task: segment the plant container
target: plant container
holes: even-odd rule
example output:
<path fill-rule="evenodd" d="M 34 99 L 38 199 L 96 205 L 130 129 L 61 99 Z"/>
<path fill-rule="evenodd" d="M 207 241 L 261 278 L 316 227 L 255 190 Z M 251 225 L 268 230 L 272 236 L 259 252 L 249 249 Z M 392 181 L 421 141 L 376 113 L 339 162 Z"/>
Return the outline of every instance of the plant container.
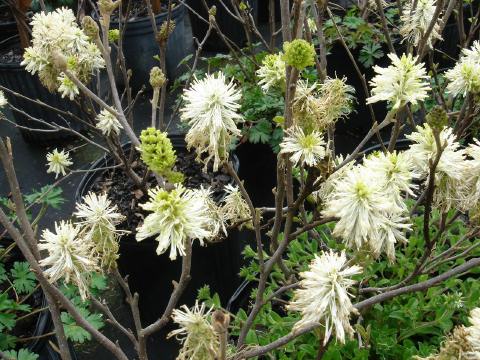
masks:
<path fill-rule="evenodd" d="M 123 41 L 123 51 L 125 58 L 127 68 L 132 70 L 132 77 L 130 81 L 130 85 L 134 91 L 140 90 L 142 86 L 149 84 L 149 76 L 151 68 L 155 66 L 159 66 L 159 62 L 154 57 L 159 54 L 159 48 L 154 35 L 150 18 L 146 16 L 127 21 Z M 175 22 L 175 29 L 169 37 L 166 50 L 166 66 L 167 76 L 171 83 L 172 81 L 181 74 L 182 70 L 179 66 L 180 62 L 188 55 L 192 52 L 191 43 L 191 35 L 186 24 L 186 12 L 184 4 L 178 4 L 173 9 L 171 15 L 171 20 Z M 166 11 L 155 16 L 156 25 L 158 29 L 169 17 Z M 111 22 L 111 28 L 119 28 L 118 22 Z"/>
<path fill-rule="evenodd" d="M 232 17 L 219 1 L 211 0 L 206 0 L 208 7 L 216 6 L 217 13 L 215 17 L 220 29 L 224 35 L 240 47 L 244 46 L 247 39 L 242 24 Z M 193 35 L 199 42 L 203 40 L 208 30 L 208 23 L 198 17 L 194 12 L 190 11 L 190 19 Z M 228 48 L 214 29 L 205 43 L 204 49 L 210 51 L 228 51 Z M 207 21 L 209 17 L 208 13 L 203 4 L 203 0 L 186 0 L 189 7 Z M 246 0 L 243 2 L 248 3 L 251 13 L 255 21 L 257 21 L 258 15 L 258 0 Z M 268 0 L 260 0 L 261 2 Z"/>
<path fill-rule="evenodd" d="M 42 85 L 37 75 L 33 75 L 26 71 L 24 67 L 20 64 L 21 60 L 21 51 L 17 42 L 10 41 L 0 48 L 0 85 L 1 85 L 19 94 L 18 96 L 6 91 L 3 91 L 9 103 L 34 118 L 53 124 L 58 124 L 79 131 L 83 130 L 83 126 L 81 122 L 66 116 L 62 116 L 57 112 L 24 98 L 25 97 L 36 100 L 39 100 L 51 107 L 58 109 L 63 112 L 69 112 L 81 118 L 82 114 L 80 107 L 76 103 L 66 99 L 62 99 L 58 93 L 51 93 Z M 72 137 L 72 133 L 65 131 L 53 131 L 47 126 L 32 120 L 27 116 L 12 109 L 14 119 L 25 141 L 39 144 L 46 145 Z M 27 130 L 21 127 L 49 130 L 43 132 Z M 14 60 L 6 62 L 6 57 Z"/>

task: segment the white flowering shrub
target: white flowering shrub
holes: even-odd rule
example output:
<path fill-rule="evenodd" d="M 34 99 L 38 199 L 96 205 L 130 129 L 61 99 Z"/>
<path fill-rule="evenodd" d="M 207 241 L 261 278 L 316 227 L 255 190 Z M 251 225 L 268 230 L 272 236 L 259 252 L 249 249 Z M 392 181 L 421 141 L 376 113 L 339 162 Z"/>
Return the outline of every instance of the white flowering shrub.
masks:
<path fill-rule="evenodd" d="M 32 41 L 22 63 L 49 89 L 83 105 L 91 133 L 70 132 L 108 153 L 114 163 L 105 167 L 122 172 L 128 180 L 131 206 L 141 220 L 132 227 L 130 236 L 139 242 L 154 241 L 157 255 L 182 262 L 182 274 L 174 282 L 162 315 L 149 325 L 142 322 L 139 294 L 133 293 L 117 262 L 128 213 L 108 193 L 87 193 L 77 205 L 71 219 L 59 221 L 37 234 L 38 221 L 28 216 L 14 169 L 12 150 L 8 140 L 0 140 L 0 157 L 12 195 L 16 218 L 8 217 L 0 205 L 0 221 L 23 252 L 49 301 L 50 309 L 66 309 L 74 321 L 110 352 L 113 359 L 128 360 L 128 351 L 94 327 L 59 289 L 61 282 L 78 287 L 81 296 L 101 310 L 115 328 L 127 337 L 135 359 L 148 360 L 151 336 L 171 323 L 176 327 L 166 336 L 179 342 L 178 360 L 240 360 L 252 358 L 293 359 L 464 359 L 479 359 L 480 349 L 478 268 L 480 264 L 480 143 L 478 136 L 480 77 L 480 43 L 476 39 L 480 19 L 471 18 L 471 26 L 462 28 L 459 59 L 447 69 L 435 65 L 445 29 L 457 3 L 453 1 L 369 1 L 348 12 L 342 24 L 338 12 L 324 2 L 296 1 L 292 12 L 288 0 L 280 0 L 283 27 L 266 42 L 253 20 L 249 6 L 240 1 L 231 14 L 247 33 L 248 46 L 239 52 L 224 35 L 216 20 L 216 8 L 209 9 L 206 39 L 199 39 L 191 70 L 174 85 L 182 87 L 174 111 L 186 128 L 185 144 L 204 173 L 228 175 L 229 183 L 220 188 L 213 186 L 189 187 L 187 172 L 182 173 L 177 166 L 179 155 L 170 139 L 164 113 L 169 80 L 165 69 L 166 43 L 174 26 L 165 23 L 154 29 L 159 50 L 159 66 L 152 68 L 145 88 L 151 91 L 151 124 L 138 136 L 132 125 L 136 98 L 128 84 L 131 76 L 122 56 L 122 32 L 110 29 L 111 17 L 121 1 L 99 0 L 97 21 L 85 16 L 79 25 L 71 10 L 61 9 L 33 16 Z M 237 241 L 228 235 L 234 230 L 245 231 L 251 241 L 244 249 L 245 264 L 239 275 L 255 290 L 245 296 L 244 307 L 234 310 L 206 287 L 201 289 L 196 304 L 183 304 L 180 300 L 193 274 L 191 267 L 197 248 L 221 241 Z M 273 207 L 257 206 L 232 162 L 232 150 L 248 141 L 269 143 L 276 152 L 276 185 L 266 191 L 274 197 Z M 134 330 L 116 320 L 108 305 L 90 287 L 96 272 L 112 277 L 124 292 L 134 320 Z M 47 171 L 60 181 L 76 173 L 72 150 L 54 148 L 46 157 Z M 333 40 L 349 54 L 343 63 L 359 76 L 359 86 L 352 86 L 354 80 L 330 71 L 327 55 Z M 202 46 L 214 30 L 233 52 L 213 59 L 202 69 Z M 101 96 L 90 83 L 101 69 L 105 69 L 109 95 Z M 52 310 L 62 360 L 68 360 L 64 330 Z M 368 108 L 370 129 L 361 134 L 351 134 L 362 117 L 359 107 Z M 338 124 L 345 125 L 349 152 L 338 152 Z M 0 90 L 0 108 L 14 108 Z M 127 89 L 118 91 L 115 74 L 122 77 Z M 350 49 L 361 47 L 361 66 Z M 388 53 L 375 46 L 366 37 L 376 38 Z M 367 64 L 374 65 L 369 79 L 363 73 Z M 120 145 L 126 136 L 131 144 L 130 151 Z M 273 47 L 280 33 L 283 39 L 281 49 Z M 118 51 L 118 61 L 112 62 L 111 49 Z M 60 125 L 51 125 L 54 130 L 70 130 Z M 262 45 L 251 44 L 256 35 Z M 146 279 L 160 275 L 145 274 Z"/>

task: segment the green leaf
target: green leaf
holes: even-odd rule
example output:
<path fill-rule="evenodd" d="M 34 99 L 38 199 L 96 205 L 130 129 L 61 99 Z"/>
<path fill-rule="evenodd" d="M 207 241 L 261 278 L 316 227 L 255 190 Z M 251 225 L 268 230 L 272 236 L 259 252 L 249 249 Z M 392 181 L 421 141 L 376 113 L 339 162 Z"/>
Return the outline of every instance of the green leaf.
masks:
<path fill-rule="evenodd" d="M 73 318 L 67 312 L 62 312 L 61 317 L 62 322 L 64 325 L 65 334 L 67 338 L 72 341 L 82 343 L 86 340 L 91 340 L 91 335 L 85 330 L 79 326 L 77 324 Z M 101 329 L 104 325 L 103 319 L 101 314 L 95 313 L 90 313 L 88 309 L 82 308 L 77 308 L 82 317 L 88 322 L 97 330 Z"/>
<path fill-rule="evenodd" d="M 13 267 L 11 270 L 11 274 L 13 278 L 13 285 L 16 291 L 20 293 L 24 293 L 26 294 L 31 293 L 35 289 L 36 283 L 36 279 L 34 273 L 30 269 L 28 262 L 15 262 Z"/>
<path fill-rule="evenodd" d="M 10 358 L 17 360 L 37 360 L 39 356 L 38 354 L 33 353 L 26 349 L 20 349 L 18 352 L 14 350 L 10 350 L 5 352 L 5 355 Z"/>
<path fill-rule="evenodd" d="M 270 140 L 271 136 L 272 128 L 272 124 L 268 121 L 264 119 L 262 119 L 254 126 L 250 129 L 249 134 L 249 140 L 253 143 L 266 143 Z"/>
<path fill-rule="evenodd" d="M 60 209 L 61 205 L 65 203 L 66 199 L 62 196 L 63 190 L 59 187 L 53 187 L 53 185 L 46 185 L 39 190 L 41 191 L 33 191 L 31 194 L 25 195 L 25 201 L 30 204 L 36 203 L 46 205 L 55 209 Z"/>
<path fill-rule="evenodd" d="M 8 312 L 14 308 L 15 302 L 8 298 L 8 294 L 4 293 L 0 295 L 0 331 L 3 331 L 5 329 L 11 330 L 15 326 L 16 320 L 15 314 Z"/>

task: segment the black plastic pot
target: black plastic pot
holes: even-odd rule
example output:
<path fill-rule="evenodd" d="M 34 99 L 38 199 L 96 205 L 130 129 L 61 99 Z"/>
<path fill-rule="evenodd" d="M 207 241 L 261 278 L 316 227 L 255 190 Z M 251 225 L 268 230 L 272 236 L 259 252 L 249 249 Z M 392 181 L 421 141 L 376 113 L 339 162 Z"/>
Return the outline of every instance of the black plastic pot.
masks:
<path fill-rule="evenodd" d="M 159 49 L 153 33 L 151 22 L 149 17 L 144 17 L 133 20 L 127 22 L 123 42 L 123 50 L 126 61 L 127 68 L 131 69 L 133 73 L 130 83 L 133 90 L 138 91 L 144 85 L 149 86 L 149 74 L 152 67 L 159 65 L 159 62 L 153 57 L 159 54 Z M 192 52 L 192 46 L 191 33 L 187 31 L 185 6 L 181 3 L 173 9 L 171 18 L 175 23 L 175 28 L 168 40 L 166 54 L 166 67 L 168 79 L 172 82 L 182 71 L 178 66 L 181 61 Z M 167 19 L 167 12 L 155 16 L 157 27 L 158 29 Z M 118 28 L 119 24 L 112 21 L 111 28 Z"/>
<path fill-rule="evenodd" d="M 209 7 L 216 6 L 217 11 L 215 17 L 221 31 L 225 35 L 237 45 L 240 47 L 244 46 L 246 42 L 246 36 L 242 24 L 233 18 L 227 11 L 219 1 L 213 0 L 206 0 L 206 2 Z M 193 35 L 201 42 L 205 36 L 208 29 L 208 23 L 202 20 L 194 13 L 190 11 L 190 19 Z M 212 31 L 204 46 L 204 49 L 210 51 L 228 51 L 228 48 L 215 31 Z M 208 20 L 208 14 L 204 6 L 202 0 L 187 0 L 187 4 L 204 19 Z M 244 2 L 248 4 L 251 9 L 255 22 L 258 16 L 258 0 L 245 0 Z M 263 2 L 268 0 L 259 0 Z"/>
<path fill-rule="evenodd" d="M 0 23 L 0 44 L 1 46 L 2 42 L 12 37 L 16 34 L 18 33 L 17 27 L 12 15 L 12 19 L 1 22 Z M 10 12 L 9 9 L 7 5 L 0 5 L 0 13 L 9 12 Z"/>
<path fill-rule="evenodd" d="M 168 253 L 158 256 L 155 251 L 158 243 L 152 238 L 138 243 L 135 239 L 135 234 L 121 237 L 120 244 L 120 257 L 118 263 L 121 273 L 129 276 L 129 282 L 133 290 L 140 294 L 140 306 L 143 320 L 147 322 L 153 321 L 159 317 L 167 304 L 169 296 L 172 290 L 172 280 L 178 281 L 181 271 L 181 256 L 174 261 L 169 260 Z M 242 259 L 241 252 L 245 243 L 245 232 L 232 231 L 226 239 L 221 242 L 202 247 L 194 240 L 192 263 L 191 280 L 179 303 L 182 304 L 193 305 L 199 288 L 205 285 L 209 285 L 212 293 L 217 292 L 224 303 L 226 303 L 239 284 L 238 273 L 240 269 Z M 104 170 L 88 172 L 80 183 L 75 197 L 78 202 L 89 191 L 96 180 L 103 174 Z M 113 159 L 107 155 L 92 164 L 91 170 L 113 164 Z M 185 145 L 183 137 L 171 136 L 172 143 L 177 152 L 185 151 Z M 239 162 L 234 154 L 231 159 L 238 170 Z M 126 144 L 125 149 L 129 148 L 131 144 Z"/>
<path fill-rule="evenodd" d="M 50 93 L 41 83 L 37 75 L 33 75 L 26 71 L 24 67 L 18 63 L 0 63 L 0 85 L 1 85 L 19 94 L 34 100 L 40 100 L 50 106 L 65 112 L 69 112 L 81 117 L 81 111 L 78 105 L 68 99 L 62 99 L 58 93 Z M 37 119 L 71 128 L 78 131 L 83 130 L 82 123 L 66 116 L 60 116 L 59 113 L 31 101 L 4 91 L 6 97 L 9 103 L 24 112 Z M 47 126 L 31 120 L 25 115 L 12 110 L 15 122 L 20 126 L 29 128 L 49 130 L 48 132 L 44 132 L 32 131 L 20 128 L 21 133 L 27 142 L 42 144 L 51 144 L 52 142 L 65 140 L 73 135 L 69 132 L 63 131 L 53 131 Z M 9 42 L 5 47 L 0 48 L 0 52 L 11 49 L 19 44 L 15 42 Z"/>

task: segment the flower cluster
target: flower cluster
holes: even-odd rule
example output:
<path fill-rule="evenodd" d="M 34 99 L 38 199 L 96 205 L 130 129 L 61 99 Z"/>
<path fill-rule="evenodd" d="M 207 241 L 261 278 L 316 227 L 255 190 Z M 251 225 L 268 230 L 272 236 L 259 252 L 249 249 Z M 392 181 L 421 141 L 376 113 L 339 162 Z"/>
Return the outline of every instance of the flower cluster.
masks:
<path fill-rule="evenodd" d="M 76 205 L 76 211 L 74 214 L 79 220 L 77 224 L 82 225 L 82 233 L 84 241 L 92 244 L 94 254 L 99 260 L 101 269 L 111 269 L 116 267 L 116 261 L 118 258 L 118 252 L 119 248 L 118 241 L 123 232 L 116 229 L 116 226 L 122 222 L 126 217 L 119 213 L 116 205 L 112 205 L 106 194 L 97 195 L 91 192 L 83 197 L 83 202 Z"/>
<path fill-rule="evenodd" d="M 39 13 L 34 16 L 32 22 L 32 45 L 25 50 L 24 58 L 22 65 L 26 65 L 26 70 L 33 74 L 38 73 L 41 83 L 51 91 L 57 90 L 61 92 L 63 96 L 68 96 L 71 100 L 79 92 L 78 88 L 64 73 L 65 67 L 81 81 L 85 83 L 89 82 L 93 71 L 104 67 L 104 61 L 98 48 L 82 30 L 78 25 L 73 11 L 64 7 L 48 13 Z"/>
<path fill-rule="evenodd" d="M 171 331 L 167 338 L 174 337 L 183 345 L 176 360 L 209 360 L 217 358 L 219 354 L 220 342 L 217 334 L 211 322 L 211 316 L 212 308 L 206 311 L 205 303 L 199 305 L 197 301 L 191 310 L 185 304 L 179 309 L 173 310 L 172 317 L 173 322 L 179 325 L 179 329 Z"/>
<path fill-rule="evenodd" d="M 272 89 L 277 89 L 285 92 L 286 80 L 286 65 L 283 59 L 283 52 L 278 54 L 270 54 L 265 57 L 262 62 L 262 66 L 258 69 L 256 73 L 259 79 L 260 79 L 259 83 L 264 91 L 266 92 Z"/>
<path fill-rule="evenodd" d="M 476 360 L 480 359 L 480 308 L 475 308 L 470 313 L 469 322 L 470 320 L 471 325 L 467 327 L 462 325 L 455 327 L 451 334 L 447 336 L 441 347 L 439 352 L 424 358 L 419 357 L 415 357 L 416 360 L 439 360 L 462 359 L 467 359 Z"/>
<path fill-rule="evenodd" d="M 145 210 L 151 212 L 144 220 L 143 224 L 137 228 L 136 238 L 138 242 L 155 235 L 158 242 L 157 253 L 159 255 L 163 253 L 170 247 L 170 252 L 169 256 L 172 260 L 176 259 L 177 255 L 185 256 L 185 242 L 197 239 L 204 245 L 203 239 L 211 238 L 209 210 L 202 195 L 198 191 L 184 188 L 182 185 L 177 184 L 173 190 L 169 191 L 159 188 L 150 189 L 148 193 L 150 199 L 147 203 L 139 205 Z"/>
<path fill-rule="evenodd" d="M 418 46 L 420 42 L 426 33 L 429 26 L 433 19 L 436 8 L 436 0 L 419 0 L 417 1 L 407 1 L 403 10 L 401 20 L 403 24 L 400 30 L 401 35 L 410 42 Z M 427 45 L 431 47 L 433 38 L 441 40 L 439 21 L 437 21 L 434 26 L 429 37 L 426 42 Z"/>
<path fill-rule="evenodd" d="M 434 205 L 445 210 L 458 206 L 461 200 L 464 180 L 464 175 L 467 164 L 465 161 L 465 150 L 461 149 L 460 145 L 453 133 L 453 129 L 446 127 L 439 131 L 437 141 L 434 136 L 436 131 L 427 124 L 417 127 L 417 131 L 407 136 L 413 143 L 408 151 L 412 159 L 417 172 L 423 180 L 428 181 L 428 177 L 430 173 L 431 163 L 435 161 L 439 153 L 439 147 L 441 147 L 440 157 L 435 169 L 435 182 Z"/>
<path fill-rule="evenodd" d="M 46 157 L 47 159 L 47 167 L 48 165 L 47 173 L 54 173 L 56 176 L 57 179 L 60 174 L 66 175 L 66 168 L 73 164 L 70 157 L 68 153 L 63 150 L 59 151 L 55 148 L 53 151 L 48 153 Z"/>
<path fill-rule="evenodd" d="M 300 71 L 309 66 L 314 65 L 315 61 L 315 55 L 316 55 L 314 46 L 308 42 L 302 39 L 296 39 L 291 42 L 285 42 L 283 45 L 284 54 L 283 58 L 286 63 Z"/>
<path fill-rule="evenodd" d="M 180 173 L 172 170 L 175 164 L 177 157 L 167 133 L 162 132 L 153 128 L 149 128 L 142 130 L 140 137 L 141 144 L 139 148 L 142 160 L 148 167 L 148 168 L 162 176 L 172 183 L 179 183 L 183 182 L 183 175 Z"/>
<path fill-rule="evenodd" d="M 321 132 L 324 131 L 338 120 L 349 114 L 352 108 L 353 97 L 354 89 L 346 83 L 346 78 L 328 78 L 321 84 L 315 83 L 311 85 L 302 80 L 298 81 L 296 93 L 293 106 L 293 120 L 296 125 L 301 127 L 304 131 L 309 132 L 316 130 Z"/>
<path fill-rule="evenodd" d="M 91 243 L 87 242 L 79 235 L 81 228 L 69 222 L 62 221 L 55 224 L 55 233 L 47 229 L 43 231 L 41 240 L 39 244 L 39 250 L 46 250 L 49 255 L 40 261 L 40 265 L 48 268 L 43 272 L 53 283 L 62 278 L 68 283 L 71 282 L 77 286 L 83 299 L 86 298 L 88 293 L 88 286 L 90 282 L 90 277 L 93 272 L 98 270 L 95 259 L 92 256 L 92 250 Z"/>
<path fill-rule="evenodd" d="M 223 218 L 226 223 L 232 226 L 239 223 L 239 227 L 240 229 L 245 225 L 252 228 L 252 220 L 245 221 L 248 219 L 252 219 L 252 215 L 249 207 L 246 201 L 239 190 L 238 186 L 234 186 L 227 184 L 224 189 L 226 194 L 222 201 L 223 205 L 220 210 Z"/>
<path fill-rule="evenodd" d="M 375 66 L 373 68 L 377 74 L 373 78 L 370 82 L 372 89 L 372 96 L 367 99 L 367 103 L 374 103 L 380 101 L 386 101 L 390 103 L 394 109 L 398 109 L 409 102 L 414 105 L 428 97 L 426 93 L 430 90 L 430 86 L 427 80 L 428 78 L 424 65 L 416 63 L 417 59 L 410 54 L 407 55 L 403 54 L 401 58 L 394 54 L 387 55 L 393 63 L 386 68 Z"/>
<path fill-rule="evenodd" d="M 43 231 L 42 238 L 39 245 L 39 250 L 45 250 L 49 253 L 39 264 L 48 268 L 44 271 L 50 281 L 54 282 L 62 278 L 68 283 L 73 283 L 78 287 L 82 298 L 87 299 L 92 272 L 110 270 L 115 267 L 118 256 L 118 240 L 123 231 L 116 230 L 116 225 L 123 221 L 124 217 L 118 211 L 116 206 L 112 205 L 106 194 L 100 195 L 90 193 L 83 197 L 82 203 L 78 203 L 74 214 L 78 219 L 76 223 L 62 221 L 55 224 L 55 234 L 47 229 Z"/>
<path fill-rule="evenodd" d="M 181 111 L 181 119 L 191 126 L 186 135 L 187 148 L 195 148 L 199 160 L 204 153 L 207 157 L 203 159 L 206 168 L 208 163 L 213 159 L 213 170 L 217 171 L 220 165 L 228 160 L 231 144 L 235 138 L 242 135 L 236 124 L 244 120 L 237 112 L 240 107 L 239 101 L 241 97 L 241 93 L 236 87 L 232 80 L 227 84 L 224 74 L 220 72 L 216 75 L 207 75 L 203 80 L 195 80 L 189 89 L 185 89 L 182 97 L 185 104 Z"/>
<path fill-rule="evenodd" d="M 408 165 L 398 165 L 392 162 L 397 161 L 395 157 L 384 158 L 378 156 L 372 156 L 366 164 L 353 167 L 333 183 L 333 192 L 328 196 L 323 212 L 325 216 L 338 217 L 339 219 L 335 226 L 333 234 L 343 239 L 348 247 L 357 250 L 369 250 L 376 258 L 384 251 L 391 262 L 395 259 L 395 243 L 400 242 L 407 242 L 404 232 L 410 228 L 409 220 L 405 213 L 406 206 L 401 203 L 400 189 L 408 188 L 411 178 L 405 178 L 403 172 L 398 170 Z M 386 192 L 387 187 L 393 191 Z"/>
<path fill-rule="evenodd" d="M 103 135 L 109 136 L 113 133 L 118 135 L 123 127 L 114 114 L 104 109 L 97 115 L 96 120 L 97 120 L 96 127 L 101 131 Z"/>
<path fill-rule="evenodd" d="M 3 92 L 3 91 L 0 90 L 0 108 L 2 108 L 8 104 L 7 100 Z"/>
<path fill-rule="evenodd" d="M 295 291 L 293 299 L 288 306 L 288 310 L 299 311 L 302 313 L 302 319 L 295 324 L 294 329 L 300 329 L 306 326 L 315 324 L 320 322 L 325 327 L 324 344 L 328 343 L 329 338 L 334 330 L 337 340 L 344 344 L 346 335 L 351 337 L 354 331 L 349 322 L 351 313 L 357 313 L 350 300 L 351 296 L 348 291 L 356 282 L 350 278 L 355 275 L 361 273 L 361 267 L 355 265 L 351 266 L 347 266 L 347 259 L 345 253 L 337 254 L 332 251 L 328 253 L 323 253 L 319 258 L 317 255 L 310 265 L 308 271 L 300 273 L 301 279 L 300 284 L 301 288 Z"/>
<path fill-rule="evenodd" d="M 304 166 L 306 165 L 312 167 L 318 165 L 319 161 L 323 159 L 327 154 L 326 144 L 320 133 L 315 130 L 308 134 L 305 134 L 301 128 L 297 127 L 292 128 L 287 130 L 287 136 L 285 137 L 280 145 L 281 150 L 280 153 L 286 153 L 290 154 L 290 161 L 296 166 Z"/>
<path fill-rule="evenodd" d="M 460 95 L 466 96 L 467 93 L 477 94 L 480 93 L 480 41 L 476 40 L 470 49 L 464 49 L 461 58 L 454 67 L 446 72 L 445 75 L 449 82 L 446 90 L 455 96 Z"/>

